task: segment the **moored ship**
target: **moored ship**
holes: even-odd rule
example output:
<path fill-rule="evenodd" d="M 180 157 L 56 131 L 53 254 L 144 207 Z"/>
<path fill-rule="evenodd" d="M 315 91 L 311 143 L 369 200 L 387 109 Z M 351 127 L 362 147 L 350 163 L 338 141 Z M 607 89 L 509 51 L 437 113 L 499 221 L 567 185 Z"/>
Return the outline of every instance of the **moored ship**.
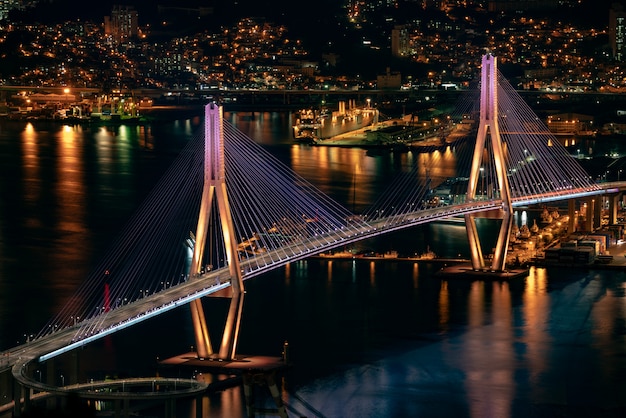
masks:
<path fill-rule="evenodd" d="M 327 108 L 315 109 L 303 109 L 296 113 L 293 125 L 293 135 L 295 141 L 302 142 L 314 142 L 360 129 L 369 126 L 378 122 L 378 111 L 368 106 L 362 107 L 358 107 L 351 100 L 347 106 L 345 102 L 340 102 L 338 110 L 331 112 Z"/>

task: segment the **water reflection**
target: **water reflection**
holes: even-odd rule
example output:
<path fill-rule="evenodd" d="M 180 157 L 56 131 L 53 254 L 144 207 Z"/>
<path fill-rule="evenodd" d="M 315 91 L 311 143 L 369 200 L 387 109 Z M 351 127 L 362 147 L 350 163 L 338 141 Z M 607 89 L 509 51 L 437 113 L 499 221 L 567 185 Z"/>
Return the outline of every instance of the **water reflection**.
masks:
<path fill-rule="evenodd" d="M 548 338 L 543 326 L 548 318 L 550 300 L 547 287 L 547 277 L 546 270 L 533 268 L 532 273 L 527 277 L 525 289 L 523 297 L 523 341 L 527 353 L 527 357 L 530 363 L 530 367 L 533 372 L 530 378 L 532 383 L 538 383 L 534 380 L 539 376 L 542 375 L 547 365 L 545 355 L 544 344 L 546 344 Z"/>
<path fill-rule="evenodd" d="M 432 153 L 389 153 L 377 156 L 370 156 L 367 150 L 359 148 L 330 147 L 320 146 L 315 147 L 292 145 L 289 149 L 289 156 L 285 158 L 293 170 L 346 207 L 359 213 L 371 206 L 394 181 L 404 181 L 400 178 L 402 174 L 412 173 L 417 164 L 417 172 L 413 181 L 417 187 L 422 186 L 428 182 L 431 188 L 436 187 L 449 178 L 456 177 L 456 164 L 457 155 L 449 149 Z"/>
<path fill-rule="evenodd" d="M 439 325 L 441 330 L 445 332 L 449 329 L 448 325 L 450 320 L 450 302 L 449 298 L 450 296 L 448 290 L 448 282 L 444 281 L 441 285 L 438 302 Z"/>
<path fill-rule="evenodd" d="M 294 121 L 294 114 L 287 112 L 224 112 L 224 119 L 230 123 L 246 135 L 262 145 L 274 145 L 282 143 L 289 143 L 293 142 L 293 135 L 292 128 Z"/>
<path fill-rule="evenodd" d="M 244 417 L 248 415 L 245 406 L 245 397 L 241 388 L 237 388 L 217 392 L 210 395 L 191 400 L 188 405 L 189 412 L 183 415 L 193 418 L 200 416 L 208 418 L 215 417 L 225 417 L 224 413 L 219 411 L 228 411 L 228 416 L 237 417 Z M 210 384 L 216 380 L 212 375 L 199 373 L 195 379 Z M 224 379 L 228 376 L 220 376 L 220 379 Z"/>
<path fill-rule="evenodd" d="M 512 335 L 511 298 L 508 283 L 496 283 L 474 282 L 471 286 L 469 312 L 469 331 L 460 340 L 462 347 L 458 363 L 465 376 L 465 384 L 471 417 L 511 417 L 510 409 L 515 387 L 513 379 L 515 354 L 511 345 Z"/>
<path fill-rule="evenodd" d="M 457 177 L 457 154 L 448 146 L 443 152 L 438 150 L 428 153 L 419 153 L 417 156 L 417 165 L 419 168 L 418 173 L 420 178 L 425 179 L 430 179 L 432 182 L 432 187 L 436 187 L 448 178 L 453 178 Z"/>
<path fill-rule="evenodd" d="M 538 415 L 573 415 L 580 409 L 595 417 L 625 407 L 622 395 L 626 344 L 625 272 L 592 272 L 534 269 L 527 278 L 509 283 L 454 280 L 443 281 L 434 275 L 436 266 L 413 263 L 302 260 L 246 283 L 247 292 L 240 347 L 242 352 L 278 354 L 286 338 L 293 348 L 295 364 L 283 394 L 295 415 L 385 417 L 410 416 L 525 416 L 528 410 L 538 410 Z M 147 170 L 148 163 L 171 151 L 173 138 L 187 139 L 194 121 L 178 125 L 174 136 L 166 125 L 153 132 L 151 128 L 43 130 L 27 126 L 17 131 L 0 130 L 1 164 L 0 190 L 12 199 L 1 199 L 0 329 L 2 346 L 12 346 L 25 329 L 38 330 L 89 271 L 87 267 L 135 207 L 164 166 Z M 435 157 L 408 153 L 371 156 L 361 149 L 328 149 L 293 145 L 288 135 L 268 144 L 280 148 L 277 153 L 313 181 L 347 203 L 368 204 L 398 171 L 405 172 L 433 157 L 442 166 L 430 175 L 445 176 L 458 152 L 446 151 Z M 154 358 L 187 350 L 192 334 L 188 312 L 182 309 L 112 338 L 114 350 L 96 349 L 97 343 L 79 352 L 84 380 L 111 371 L 150 376 L 155 372 Z M 466 233 L 462 224 L 439 223 L 361 243 L 365 247 L 422 253 L 429 247 L 442 257 L 466 253 Z M 205 416 L 246 416 L 240 387 L 202 398 Z M 271 132 L 282 124 L 290 129 L 289 118 L 262 115 L 237 122 L 252 132 Z M 194 416 L 195 404 L 180 401 L 188 407 L 185 416 Z M 147 143 L 153 147 L 146 159 L 141 152 Z"/>
<path fill-rule="evenodd" d="M 22 160 L 23 162 L 21 167 L 24 173 L 25 178 L 35 179 L 40 178 L 39 170 L 41 169 L 39 163 L 39 144 L 37 140 L 37 133 L 32 125 L 28 123 L 21 136 L 22 152 Z M 23 191 L 24 201 L 34 205 L 38 204 L 39 197 L 42 190 L 41 185 L 37 182 L 33 181 L 28 184 L 23 184 Z"/>
<path fill-rule="evenodd" d="M 169 165 L 175 153 L 159 161 L 155 140 L 150 127 L 136 126 L 101 127 L 88 125 L 26 124 L 4 122 L 0 128 L 0 164 L 2 171 L 0 178 L 0 209 L 3 227 L 0 231 L 0 241 L 3 245 L 0 281 L 15 293 L 28 292 L 30 296 L 19 309 L 20 315 L 0 315 L 1 345 L 5 346 L 23 342 L 15 339 L 14 334 L 36 333 L 61 308 L 80 283 L 85 280 L 93 260 L 100 257 L 106 243 L 97 237 L 116 231 L 148 191 L 152 182 L 144 183 L 143 178 L 160 178 L 153 170 L 161 170 L 159 164 Z M 172 138 L 167 138 L 168 146 L 177 145 L 186 137 L 179 133 Z M 13 303 L 1 303 L 9 309 Z M 16 316 L 27 322 L 15 321 Z M 151 154 L 142 154 L 147 148 Z"/>
<path fill-rule="evenodd" d="M 384 263 L 368 264 L 369 284 L 377 286 L 376 298 L 385 298 L 387 285 L 396 289 L 381 319 L 389 334 L 404 330 L 400 335 L 407 336 L 417 329 L 422 338 L 407 341 L 403 351 L 322 377 L 289 393 L 295 410 L 304 415 L 318 410 L 327 416 L 412 416 L 432 412 L 437 416 L 505 417 L 524 416 L 535 407 L 540 412 L 543 405 L 553 405 L 566 416 L 590 416 L 589 411 L 601 411 L 604 405 L 614 405 L 620 395 L 612 387 L 624 365 L 618 358 L 625 345 L 624 273 L 619 273 L 616 279 L 605 280 L 607 276 L 578 272 L 549 280 L 547 269 L 533 268 L 526 279 L 511 282 L 473 281 L 438 281 L 431 276 L 423 277 L 419 289 L 412 297 L 412 306 L 427 305 L 436 291 L 436 313 L 429 319 L 437 322 L 437 331 L 430 339 L 419 324 L 430 316 L 427 309 L 421 309 L 418 316 L 400 314 L 409 302 L 398 293 L 405 279 L 415 283 L 415 276 Z M 577 405 L 587 405 L 581 415 Z"/>

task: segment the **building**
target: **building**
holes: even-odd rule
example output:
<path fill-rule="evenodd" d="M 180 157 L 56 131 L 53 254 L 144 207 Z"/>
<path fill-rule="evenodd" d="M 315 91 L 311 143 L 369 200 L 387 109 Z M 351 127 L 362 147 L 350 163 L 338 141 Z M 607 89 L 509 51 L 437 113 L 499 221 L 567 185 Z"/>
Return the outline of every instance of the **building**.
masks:
<path fill-rule="evenodd" d="M 391 72 L 390 68 L 386 68 L 386 74 L 377 76 L 377 85 L 378 89 L 400 89 L 401 85 L 401 74 L 398 72 Z"/>
<path fill-rule="evenodd" d="M 116 5 L 112 11 L 111 16 L 105 16 L 104 20 L 105 32 L 106 35 L 112 37 L 114 41 L 122 43 L 134 37 L 138 37 L 138 12 L 131 6 L 122 6 Z"/>
<path fill-rule="evenodd" d="M 18 9 L 22 7 L 21 1 L 17 0 L 0 0 L 0 20 L 5 20 L 8 16 L 10 11 L 14 9 Z"/>
<path fill-rule="evenodd" d="M 556 114 L 548 116 L 547 121 L 547 125 L 551 133 L 558 135 L 587 135 L 593 131 L 593 116 L 574 113 L 564 113 L 562 114 Z"/>
<path fill-rule="evenodd" d="M 621 4 L 614 3 L 609 11 L 609 39 L 613 55 L 613 57 L 616 61 L 623 62 L 626 58 L 626 12 Z"/>
<path fill-rule="evenodd" d="M 393 28 L 391 35 L 391 51 L 394 56 L 399 57 L 403 57 L 409 55 L 409 41 L 408 32 L 405 26 L 398 25 Z"/>

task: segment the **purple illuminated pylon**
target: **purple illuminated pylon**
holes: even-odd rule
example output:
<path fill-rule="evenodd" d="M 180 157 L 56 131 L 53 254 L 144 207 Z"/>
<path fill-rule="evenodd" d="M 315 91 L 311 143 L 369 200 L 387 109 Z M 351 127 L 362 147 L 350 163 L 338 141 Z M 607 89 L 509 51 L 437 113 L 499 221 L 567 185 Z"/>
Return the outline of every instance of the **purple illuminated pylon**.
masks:
<path fill-rule="evenodd" d="M 508 180 L 506 174 L 506 163 L 498 123 L 498 75 L 496 58 L 489 54 L 485 54 L 482 59 L 480 109 L 480 118 L 476 141 L 469 178 L 467 196 L 468 201 L 476 200 L 479 179 L 484 180 L 483 157 L 488 136 L 489 137 L 494 160 L 490 162 L 495 169 L 494 187 L 497 191 L 501 200 L 501 205 L 498 209 L 464 215 L 469 243 L 472 268 L 476 270 L 487 268 L 476 225 L 476 218 L 494 218 L 502 220 L 492 260 L 489 269 L 493 271 L 504 271 L 506 267 L 506 258 L 512 222 L 512 205 Z M 481 183 L 481 196 L 484 192 L 484 188 Z"/>
<path fill-rule="evenodd" d="M 204 182 L 190 274 L 192 278 L 201 273 L 203 255 L 206 243 L 211 210 L 215 198 L 232 286 L 231 301 L 219 351 L 216 355 L 213 351 L 201 301 L 197 299 L 191 303 L 192 316 L 198 357 L 203 358 L 211 357 L 226 360 L 234 359 L 239 331 L 243 304 L 244 286 L 239 260 L 237 256 L 237 241 L 226 187 L 223 124 L 222 108 L 213 102 L 205 106 L 205 141 L 204 164 Z"/>

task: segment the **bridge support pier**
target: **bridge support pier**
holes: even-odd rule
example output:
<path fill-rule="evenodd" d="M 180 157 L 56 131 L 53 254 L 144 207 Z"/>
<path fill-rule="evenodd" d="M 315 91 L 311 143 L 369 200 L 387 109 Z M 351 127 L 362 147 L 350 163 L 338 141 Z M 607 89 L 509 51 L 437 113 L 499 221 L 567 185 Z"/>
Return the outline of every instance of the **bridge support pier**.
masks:
<path fill-rule="evenodd" d="M 603 203 L 601 195 L 596 197 L 587 198 L 586 202 L 587 206 L 586 210 L 585 227 L 585 231 L 589 232 L 593 232 L 597 229 L 601 227 L 602 209 Z"/>
<path fill-rule="evenodd" d="M 601 196 L 597 196 L 595 199 L 594 205 L 593 218 L 593 223 L 594 229 L 590 231 L 592 232 L 602 227 L 602 210 L 604 203 L 604 198 Z"/>
<path fill-rule="evenodd" d="M 32 407 L 32 397 L 33 391 L 31 388 L 23 387 L 23 412 L 26 413 L 30 412 Z"/>
<path fill-rule="evenodd" d="M 592 232 L 593 230 L 593 216 L 595 200 L 594 198 L 587 198 L 585 201 L 586 208 L 585 213 L 584 226 L 584 230 L 588 232 Z"/>
<path fill-rule="evenodd" d="M 10 403 L 13 398 L 13 390 L 14 380 L 10 371 L 8 370 L 0 373 L 0 405 L 5 405 Z"/>
<path fill-rule="evenodd" d="M 55 376 L 56 372 L 55 367 L 56 361 L 52 360 L 46 362 L 46 383 L 50 385 L 54 385 L 56 384 L 55 380 Z M 57 407 L 57 400 L 55 397 L 51 397 L 46 401 L 46 405 L 50 411 Z"/>
<path fill-rule="evenodd" d="M 567 233 L 570 234 L 574 233 L 576 230 L 576 226 L 578 222 L 577 218 L 578 214 L 576 210 L 576 200 L 572 199 L 568 199 L 568 216 Z"/>
<path fill-rule="evenodd" d="M 609 225 L 613 225 L 617 223 L 617 218 L 619 206 L 619 203 L 621 195 L 619 194 L 612 194 L 607 197 L 609 201 L 609 208 L 608 212 L 609 220 L 608 218 Z"/>
<path fill-rule="evenodd" d="M 174 399 L 167 399 L 165 402 L 165 406 L 164 417 L 167 418 L 176 418 L 176 400 Z"/>
<path fill-rule="evenodd" d="M 32 397 L 32 390 L 29 388 L 22 385 L 15 380 L 13 383 L 13 392 L 14 390 L 13 398 L 14 402 L 13 411 L 13 417 L 19 417 L 23 414 L 27 413 L 31 410 L 32 404 L 31 395 Z"/>
<path fill-rule="evenodd" d="M 13 381 L 13 398 L 14 402 L 13 411 L 13 417 L 21 417 L 22 413 L 22 405 L 21 401 L 22 397 L 22 392 L 23 388 L 17 381 Z"/>

